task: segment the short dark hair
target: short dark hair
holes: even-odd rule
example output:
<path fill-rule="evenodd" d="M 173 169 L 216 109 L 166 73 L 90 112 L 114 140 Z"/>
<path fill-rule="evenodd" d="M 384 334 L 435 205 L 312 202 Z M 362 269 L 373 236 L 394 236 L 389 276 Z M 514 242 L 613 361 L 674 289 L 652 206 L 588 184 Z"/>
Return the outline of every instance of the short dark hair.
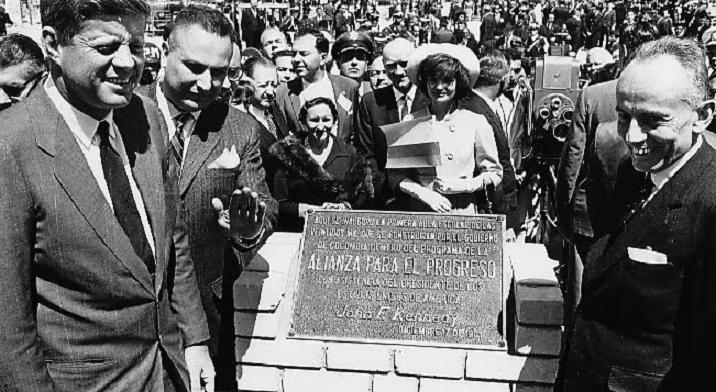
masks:
<path fill-rule="evenodd" d="M 140 15 L 147 17 L 150 12 L 150 8 L 148 4 L 145 0 L 41 0 L 40 5 L 40 13 L 43 26 L 48 26 L 54 28 L 57 36 L 57 40 L 60 45 L 67 45 L 73 36 L 75 36 L 81 30 L 83 22 L 96 16 L 104 14 L 109 15 Z"/>
<path fill-rule="evenodd" d="M 173 32 L 182 27 L 197 25 L 207 32 L 222 37 L 228 37 L 231 39 L 234 35 L 234 30 L 229 20 L 225 17 L 221 11 L 205 6 L 192 4 L 180 11 L 176 16 L 173 23 L 173 28 L 169 35 L 168 46 L 170 52 L 173 47 L 172 41 Z"/>
<path fill-rule="evenodd" d="M 300 38 L 307 35 L 314 36 L 316 40 L 316 47 L 319 53 L 328 53 L 330 44 L 329 40 L 319 31 L 314 29 L 304 29 L 306 30 L 301 30 L 296 34 L 294 38 L 294 43 Z"/>
<path fill-rule="evenodd" d="M 305 102 L 301 108 L 299 114 L 299 119 L 300 123 L 305 125 L 307 120 L 307 113 L 309 108 L 316 106 L 320 104 L 324 104 L 328 106 L 335 120 L 338 121 L 338 112 L 336 107 L 333 101 L 328 98 L 324 97 L 316 97 Z"/>
<path fill-rule="evenodd" d="M 480 60 L 480 73 L 474 87 L 482 87 L 498 85 L 510 71 L 508 62 L 504 54 L 498 50 L 494 50 L 486 53 Z"/>
<path fill-rule="evenodd" d="M 27 36 L 20 34 L 10 34 L 0 40 L 0 69 L 21 64 L 26 64 L 34 68 L 39 69 L 44 68 L 44 56 L 42 50 L 37 43 Z"/>
<path fill-rule="evenodd" d="M 262 66 L 272 68 L 276 68 L 272 61 L 263 57 L 252 57 L 247 59 L 244 63 L 242 68 L 244 75 L 248 76 L 248 77 L 253 79 L 255 70 L 258 66 Z"/>
<path fill-rule="evenodd" d="M 444 80 L 455 79 L 456 85 L 455 100 L 459 100 L 465 97 L 471 91 L 469 73 L 465 67 L 455 58 L 446 54 L 439 53 L 431 55 L 422 60 L 418 67 L 417 78 L 417 85 L 420 90 L 427 95 L 427 85 L 429 80 Z"/>

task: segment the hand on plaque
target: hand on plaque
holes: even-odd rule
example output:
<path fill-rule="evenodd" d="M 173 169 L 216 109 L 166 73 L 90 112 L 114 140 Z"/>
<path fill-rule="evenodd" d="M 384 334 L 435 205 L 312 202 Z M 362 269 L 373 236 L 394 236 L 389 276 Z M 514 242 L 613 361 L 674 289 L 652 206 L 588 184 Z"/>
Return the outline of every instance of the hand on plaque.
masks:
<path fill-rule="evenodd" d="M 258 194 L 246 186 L 241 190 L 235 190 L 232 195 L 228 209 L 224 209 L 223 203 L 217 198 L 212 199 L 212 205 L 219 215 L 218 220 L 219 225 L 229 230 L 229 234 L 234 240 L 243 241 L 254 239 L 258 236 L 262 229 L 266 206 L 264 202 L 258 199 Z"/>

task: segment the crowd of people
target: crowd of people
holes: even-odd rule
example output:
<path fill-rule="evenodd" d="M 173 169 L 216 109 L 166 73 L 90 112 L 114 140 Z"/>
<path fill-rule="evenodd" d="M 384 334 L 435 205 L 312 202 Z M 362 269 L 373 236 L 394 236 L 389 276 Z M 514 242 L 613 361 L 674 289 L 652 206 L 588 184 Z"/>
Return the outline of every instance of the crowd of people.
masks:
<path fill-rule="evenodd" d="M 0 213 L 6 228 L 0 230 L 0 326 L 0 389 L 11 391 L 120 391 L 133 384 L 139 390 L 236 390 L 233 323 L 233 282 L 273 231 L 302 231 L 306 217 L 316 210 L 375 210 L 461 214 L 502 213 L 515 237 L 525 230 L 534 189 L 521 153 L 531 115 L 533 59 L 547 55 L 572 56 L 581 63 L 583 84 L 556 174 L 556 202 L 559 230 L 568 242 L 562 262 L 567 268 L 565 335 L 557 391 L 677 391 L 701 387 L 716 370 L 709 331 L 716 327 L 716 226 L 716 151 L 711 147 L 715 93 L 711 80 L 716 60 L 716 14 L 707 2 L 505 1 L 453 4 L 445 16 L 437 3 L 417 1 L 392 5 L 387 25 L 376 14 L 376 4 L 328 3 L 305 13 L 265 18 L 255 0 L 235 18 L 209 7 L 189 5 L 164 30 L 162 47 L 144 41 L 149 5 L 142 0 L 57 0 L 41 2 L 44 53 L 32 39 L 16 33 L 0 38 Z M 427 123 L 431 132 L 420 141 L 437 147 L 428 153 L 393 145 L 392 129 L 407 132 Z M 467 26 L 477 17 L 481 21 L 475 35 Z M 406 156 L 421 164 L 395 164 Z"/>

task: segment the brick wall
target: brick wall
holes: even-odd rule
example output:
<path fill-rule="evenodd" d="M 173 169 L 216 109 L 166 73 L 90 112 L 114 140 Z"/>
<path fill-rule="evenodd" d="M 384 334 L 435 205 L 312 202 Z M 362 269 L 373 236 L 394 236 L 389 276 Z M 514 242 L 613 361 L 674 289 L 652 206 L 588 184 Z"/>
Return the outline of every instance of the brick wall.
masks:
<path fill-rule="evenodd" d="M 556 373 L 561 334 L 562 305 L 552 268 L 554 262 L 549 260 L 542 246 L 526 244 L 506 246 L 505 252 L 514 272 L 514 312 L 509 312 L 508 320 L 514 327 L 514 338 L 509 352 L 500 351 L 390 345 L 357 342 L 345 343 L 287 338 L 290 327 L 291 306 L 296 282 L 300 234 L 275 233 L 235 284 L 237 380 L 241 391 L 323 392 L 327 391 L 350 392 L 420 392 L 467 391 L 532 392 L 551 391 Z"/>

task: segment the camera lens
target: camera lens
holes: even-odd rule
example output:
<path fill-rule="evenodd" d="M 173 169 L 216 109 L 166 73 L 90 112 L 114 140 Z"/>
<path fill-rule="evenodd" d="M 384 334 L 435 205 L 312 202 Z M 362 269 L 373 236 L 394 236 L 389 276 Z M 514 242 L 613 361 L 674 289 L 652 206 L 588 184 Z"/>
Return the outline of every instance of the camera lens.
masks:
<path fill-rule="evenodd" d="M 571 109 L 566 109 L 562 112 L 561 119 L 567 122 L 571 122 L 573 118 L 574 111 Z"/>
<path fill-rule="evenodd" d="M 544 120 L 548 119 L 550 115 L 550 113 L 549 109 L 545 108 L 541 108 L 538 113 L 539 117 L 543 119 Z"/>
<path fill-rule="evenodd" d="M 554 125 L 552 134 L 555 139 L 561 142 L 565 141 L 569 133 L 570 128 L 568 124 L 563 122 Z"/>
<path fill-rule="evenodd" d="M 550 104 L 553 110 L 555 110 L 559 109 L 562 105 L 562 101 L 560 98 L 556 97 L 555 97 L 551 99 Z"/>

